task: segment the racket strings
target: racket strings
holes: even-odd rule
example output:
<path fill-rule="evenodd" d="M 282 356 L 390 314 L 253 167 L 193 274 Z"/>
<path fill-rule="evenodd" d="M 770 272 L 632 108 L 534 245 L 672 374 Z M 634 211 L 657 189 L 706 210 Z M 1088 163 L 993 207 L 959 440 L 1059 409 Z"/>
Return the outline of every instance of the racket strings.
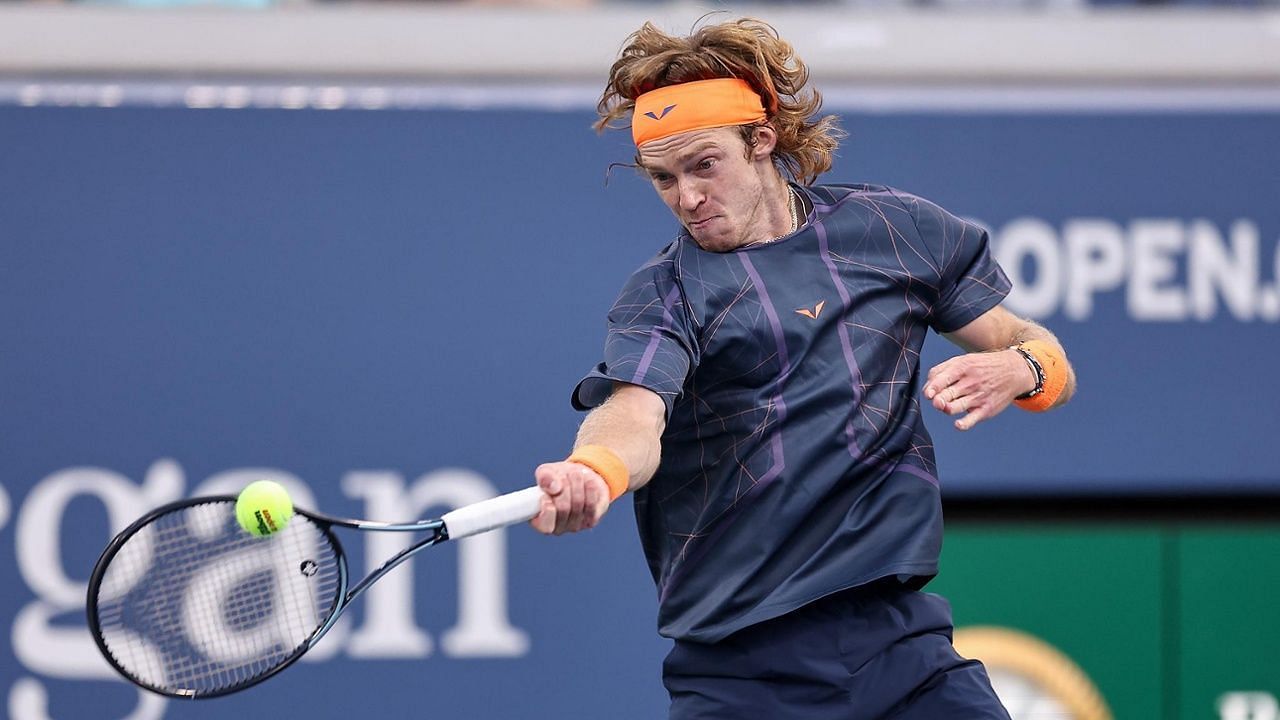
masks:
<path fill-rule="evenodd" d="M 144 684 L 169 694 L 213 695 L 253 682 L 298 656 L 335 608 L 341 582 L 340 561 L 327 533 L 305 516 L 296 515 L 285 529 L 265 539 L 241 531 L 234 519 L 234 502 L 216 501 L 182 508 L 160 515 L 137 531 L 120 547 L 104 573 L 98 593 L 97 616 L 104 646 L 121 668 Z"/>

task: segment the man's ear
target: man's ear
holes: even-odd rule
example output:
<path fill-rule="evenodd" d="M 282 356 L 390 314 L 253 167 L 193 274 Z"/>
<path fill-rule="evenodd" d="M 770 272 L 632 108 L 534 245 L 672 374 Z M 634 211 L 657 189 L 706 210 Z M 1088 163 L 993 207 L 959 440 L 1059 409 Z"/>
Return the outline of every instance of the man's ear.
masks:
<path fill-rule="evenodd" d="M 777 132 L 769 124 L 766 124 L 755 127 L 755 145 L 751 149 L 751 158 L 754 160 L 765 160 L 771 158 L 777 143 Z"/>

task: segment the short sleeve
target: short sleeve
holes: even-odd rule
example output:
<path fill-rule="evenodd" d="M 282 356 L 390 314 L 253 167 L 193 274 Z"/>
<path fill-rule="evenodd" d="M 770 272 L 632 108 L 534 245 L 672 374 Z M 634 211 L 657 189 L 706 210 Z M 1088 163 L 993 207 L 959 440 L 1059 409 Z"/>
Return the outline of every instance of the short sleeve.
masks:
<path fill-rule="evenodd" d="M 630 383 L 650 389 L 663 399 L 669 416 L 673 405 L 682 392 L 687 378 L 697 361 L 696 340 L 682 291 L 676 279 L 674 259 L 660 256 L 639 270 L 630 277 L 609 313 L 603 361 L 578 383 L 572 395 L 573 406 L 579 410 L 590 409 L 604 402 L 610 396 L 614 382 Z"/>
<path fill-rule="evenodd" d="M 932 310 L 930 325 L 942 333 L 958 330 L 999 304 L 1011 291 L 1011 283 L 990 252 L 988 232 L 977 224 L 959 218 L 933 203 L 918 197 L 902 194 L 900 197 L 915 220 L 921 241 L 938 266 L 939 274 L 938 296 Z"/>

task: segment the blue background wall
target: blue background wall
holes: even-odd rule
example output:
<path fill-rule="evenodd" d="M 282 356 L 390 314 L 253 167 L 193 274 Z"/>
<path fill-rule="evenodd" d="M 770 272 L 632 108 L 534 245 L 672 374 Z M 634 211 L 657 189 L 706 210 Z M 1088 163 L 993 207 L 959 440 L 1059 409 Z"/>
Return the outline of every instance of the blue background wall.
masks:
<path fill-rule="evenodd" d="M 272 468 L 307 485 L 319 510 L 369 516 L 351 474 L 376 471 L 408 488 L 442 467 L 478 472 L 499 492 L 525 486 L 536 463 L 564 456 L 579 418 L 566 403 L 571 385 L 598 359 L 605 313 L 624 277 L 672 236 L 674 223 L 644 182 L 627 168 L 605 169 L 632 156 L 624 132 L 596 138 L 587 112 L 481 111 L 337 111 L 21 108 L 0 107 L 0 541 L 1 690 L 13 717 L 34 717 L 43 691 L 49 717 L 125 717 L 140 699 L 97 662 L 71 597 L 108 538 L 147 506 L 193 492 L 210 477 L 241 468 Z M 919 193 L 991 227 L 997 252 L 1008 253 L 1028 223 L 1038 223 L 1065 252 L 1072 222 L 1098 218 L 1116 230 L 1124 257 L 1087 309 L 1069 317 L 1058 301 L 1038 317 L 1061 337 L 1081 376 L 1079 399 L 1060 412 L 1034 419 L 1011 411 L 965 435 L 932 417 L 945 491 L 953 497 L 996 494 L 1280 492 L 1274 358 L 1279 351 L 1280 123 L 1276 113 L 1082 113 L 844 114 L 851 136 L 829 180 L 881 182 Z M 665 642 L 654 636 L 654 599 L 625 501 L 600 529 L 579 537 L 547 539 L 519 526 L 506 533 L 509 618 L 529 639 L 528 651 L 515 657 L 455 657 L 439 648 L 417 659 L 355 658 L 342 636 L 334 639 L 331 659 L 294 669 L 257 691 L 210 703 L 143 707 L 141 716 L 209 718 L 303 706 L 328 717 L 343 712 L 461 715 L 468 717 L 595 717 L 652 718 L 666 707 L 658 675 Z M 1227 249 L 1233 233 L 1257 236 L 1253 294 L 1241 313 L 1216 296 L 1204 318 L 1146 319 L 1131 299 L 1136 285 L 1181 298 L 1209 261 L 1192 256 L 1193 234 L 1217 233 Z M 416 560 L 410 612 L 436 640 L 457 618 L 454 550 Z M 1096 253 L 1068 266 L 1042 267 L 1006 253 L 1033 286 L 1055 272 L 1085 284 Z M 1153 254 L 1141 228 L 1151 218 L 1179 231 Z M 1152 256 L 1169 261 L 1168 276 L 1140 279 Z M 933 337 L 925 362 L 951 355 L 951 346 Z M 113 491 L 130 499 L 108 514 L 100 497 Z M 359 574 L 364 542 L 349 543 Z"/>

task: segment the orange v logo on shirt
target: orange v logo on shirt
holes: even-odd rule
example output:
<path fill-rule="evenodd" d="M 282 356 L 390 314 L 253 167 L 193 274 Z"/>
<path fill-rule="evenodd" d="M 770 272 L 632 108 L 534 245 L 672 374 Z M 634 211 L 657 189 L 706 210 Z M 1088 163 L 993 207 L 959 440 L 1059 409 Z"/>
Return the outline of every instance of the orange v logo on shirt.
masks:
<path fill-rule="evenodd" d="M 795 310 L 796 313 L 811 319 L 817 319 L 825 305 L 825 301 L 819 301 L 811 311 L 809 308 L 800 308 Z"/>
<path fill-rule="evenodd" d="M 665 107 L 661 112 L 661 114 L 656 114 L 652 111 L 646 112 L 643 114 L 657 121 L 662 120 L 669 112 L 677 106 L 676 103 Z"/>

